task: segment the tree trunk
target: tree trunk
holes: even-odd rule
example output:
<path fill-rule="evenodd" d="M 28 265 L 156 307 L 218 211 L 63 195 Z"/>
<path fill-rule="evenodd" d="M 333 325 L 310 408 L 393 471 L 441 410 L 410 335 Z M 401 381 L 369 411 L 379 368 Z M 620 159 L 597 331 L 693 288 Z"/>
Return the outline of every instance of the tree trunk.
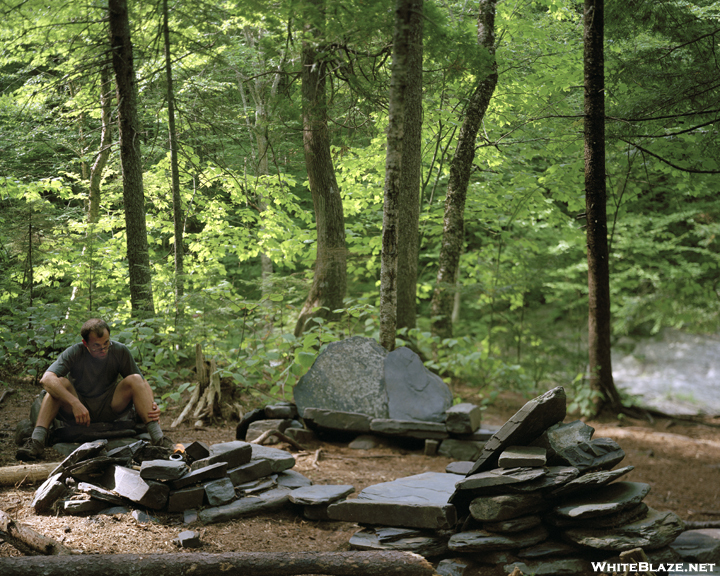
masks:
<path fill-rule="evenodd" d="M 171 182 L 173 205 L 174 233 L 174 283 L 176 322 L 183 317 L 184 273 L 183 220 L 183 216 L 180 192 L 180 182 L 178 162 L 178 149 L 175 119 L 175 108 L 171 58 L 167 0 L 163 0 L 163 27 L 168 109 L 168 123 L 170 152 Z"/>
<path fill-rule="evenodd" d="M 11 486 L 21 484 L 32 484 L 38 482 L 43 482 L 48 479 L 50 473 L 58 467 L 59 462 L 52 462 L 48 463 L 28 464 L 0 467 L 0 486 Z"/>
<path fill-rule="evenodd" d="M 498 80 L 497 67 L 494 61 L 491 72 L 480 81 L 468 101 L 463 122 L 458 139 L 458 144 L 451 165 L 445 205 L 443 233 L 439 258 L 439 265 L 431 307 L 433 334 L 442 338 L 452 337 L 452 312 L 454 300 L 455 280 L 464 241 L 464 211 L 467 192 L 475 154 L 475 140 Z M 494 60 L 495 48 L 495 13 L 497 0 L 480 0 L 478 23 L 478 44 L 488 50 Z"/>
<path fill-rule="evenodd" d="M 421 176 L 421 140 L 423 111 L 422 107 L 423 21 L 423 0 L 414 0 L 410 6 L 409 36 L 409 47 L 407 57 L 407 81 L 405 101 L 404 131 L 399 200 L 397 279 L 397 328 L 416 328 L 416 292 L 419 249 L 419 195 Z"/>
<path fill-rule="evenodd" d="M 612 375 L 610 340 L 611 329 L 610 316 L 610 299 L 606 204 L 605 152 L 604 65 L 603 43 L 604 29 L 604 11 L 603 0 L 585 0 L 584 11 L 584 101 L 585 181 L 587 228 L 588 287 L 589 293 L 588 338 L 590 382 L 591 388 L 602 393 L 603 397 L 598 404 L 598 411 L 604 403 L 616 410 L 622 406 Z"/>
<path fill-rule="evenodd" d="M 101 139 L 99 152 L 91 168 L 89 183 L 88 224 L 94 224 L 98 222 L 101 200 L 101 190 L 100 186 L 103 171 L 109 157 L 112 142 L 111 119 L 111 104 L 112 100 L 110 75 L 108 67 L 104 65 L 101 69 L 100 105 L 101 111 Z"/>
<path fill-rule="evenodd" d="M 411 19 L 413 7 L 418 8 L 413 0 L 397 0 L 395 7 L 395 17 L 389 97 L 383 220 L 381 267 L 380 278 L 380 344 L 390 351 L 394 350 L 397 322 L 398 228 L 399 224 L 400 194 L 402 175 L 403 152 L 406 109 L 406 99 L 408 87 L 408 71 L 411 36 Z"/>
<path fill-rule="evenodd" d="M 0 510 L 0 537 L 21 552 L 28 555 L 47 555 L 60 556 L 73 554 L 71 551 L 60 543 L 54 540 L 36 532 L 26 525 L 16 522 L 11 518 L 5 512 Z M 9 573 L 13 573 L 11 569 Z"/>
<path fill-rule="evenodd" d="M 305 159 L 316 219 L 317 240 L 316 245 L 317 253 L 312 286 L 298 318 L 295 329 L 295 336 L 302 334 L 311 318 L 315 316 L 331 319 L 338 317 L 333 311 L 342 307 L 346 289 L 346 252 L 343 207 L 330 152 L 330 142 L 327 118 L 326 85 L 327 65 L 320 54 L 322 50 L 319 28 L 324 24 L 317 20 L 324 20 L 324 0 L 313 0 L 309 3 L 314 10 L 309 10 L 305 27 L 306 33 L 310 38 L 303 41 L 302 61 L 303 138 Z"/>
<path fill-rule="evenodd" d="M 130 297 L 133 316 L 153 315 L 154 309 L 145 214 L 142 164 L 140 145 L 141 138 L 137 105 L 137 90 L 129 23 L 127 0 L 109 0 L 109 26 L 113 65 L 116 81 L 119 123 L 121 160 L 123 180 L 123 194 L 125 210 L 127 253 L 129 268 Z"/>
<path fill-rule="evenodd" d="M 156 576 L 160 574 L 172 574 L 176 576 L 216 576 L 220 574 L 251 574 L 255 576 L 288 576 L 304 574 L 321 574 L 333 576 L 432 576 L 434 572 L 432 565 L 419 555 L 407 552 L 376 551 L 378 552 L 281 552 L 274 553 L 242 552 L 215 554 L 200 553 L 148 554 L 101 554 L 60 556 L 49 559 L 40 557 L 0 558 L 0 571 L 17 576 Z"/>

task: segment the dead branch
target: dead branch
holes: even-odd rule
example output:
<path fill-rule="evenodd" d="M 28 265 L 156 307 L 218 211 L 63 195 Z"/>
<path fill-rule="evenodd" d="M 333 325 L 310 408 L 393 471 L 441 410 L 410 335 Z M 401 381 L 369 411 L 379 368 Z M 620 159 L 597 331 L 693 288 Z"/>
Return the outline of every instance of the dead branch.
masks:
<path fill-rule="evenodd" d="M 0 558 L 0 572 L 11 573 L 16 576 L 70 576 L 74 575 L 91 576 L 156 576 L 160 574 L 203 576 L 216 576 L 220 573 L 239 574 L 251 574 L 255 576 L 289 576 L 305 574 L 321 574 L 333 576 L 433 576 L 434 569 L 422 556 L 408 552 L 386 551 L 363 552 L 279 552 L 267 553 L 240 552 L 216 554 L 198 553 L 176 554 L 99 554 L 66 556 L 54 558 L 50 561 L 40 557 Z"/>
<path fill-rule="evenodd" d="M 4 401 L 6 397 L 14 393 L 16 391 L 13 389 L 6 389 L 0 396 L 0 405 Z"/>
<path fill-rule="evenodd" d="M 690 509 L 692 510 L 688 510 L 688 515 L 701 515 L 716 516 L 720 516 L 720 511 L 700 510 L 694 510 Z"/>
<path fill-rule="evenodd" d="M 27 526 L 16 522 L 11 518 L 5 512 L 0 510 L 0 535 L 4 541 L 10 544 L 25 555 L 41 555 L 66 556 L 74 553 L 57 541 L 36 532 Z"/>
<path fill-rule="evenodd" d="M 181 413 L 171 424 L 171 428 L 176 428 L 185 418 L 190 413 L 194 406 L 200 398 L 200 391 L 201 387 L 198 383 L 195 388 L 193 392 L 189 401 Z"/>
<path fill-rule="evenodd" d="M 711 529 L 720 528 L 720 520 L 716 520 L 714 521 L 686 521 L 684 522 L 686 530 L 706 529 L 710 528 Z"/>
<path fill-rule="evenodd" d="M 280 440 L 291 445 L 297 449 L 301 451 L 306 451 L 306 448 L 301 445 L 294 440 L 283 433 L 277 430 L 267 430 L 254 440 L 249 443 L 254 444 L 261 444 L 271 436 L 276 436 Z"/>
<path fill-rule="evenodd" d="M 0 486 L 13 486 L 25 483 L 31 484 L 37 482 L 45 481 L 50 473 L 59 466 L 60 462 L 52 462 L 50 463 L 26 464 L 3 467 L 0 468 Z"/>
<path fill-rule="evenodd" d="M 313 468 L 319 469 L 318 462 L 319 461 L 322 449 L 318 448 L 315 452 L 313 458 L 310 463 Z"/>

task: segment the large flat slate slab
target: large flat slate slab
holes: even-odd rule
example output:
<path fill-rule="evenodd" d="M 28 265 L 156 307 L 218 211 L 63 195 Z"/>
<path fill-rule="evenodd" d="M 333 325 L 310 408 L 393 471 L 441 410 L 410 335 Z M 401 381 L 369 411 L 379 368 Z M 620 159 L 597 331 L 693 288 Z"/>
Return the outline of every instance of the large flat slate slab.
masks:
<path fill-rule="evenodd" d="M 167 502 L 170 489 L 168 485 L 158 482 L 142 480 L 138 471 L 120 466 L 111 466 L 101 477 L 102 486 L 142 506 L 157 510 L 164 508 Z"/>
<path fill-rule="evenodd" d="M 557 387 L 528 402 L 501 427 L 486 444 L 481 455 L 475 463 L 469 474 L 492 469 L 497 467 L 500 454 L 508 447 L 516 445 L 526 445 L 533 441 L 551 426 L 563 420 L 566 414 L 566 396 L 563 387 Z"/>
<path fill-rule="evenodd" d="M 484 522 L 499 522 L 546 510 L 551 506 L 540 494 L 534 493 L 526 494 L 513 494 L 479 497 L 472 500 L 469 506 L 470 514 L 477 520 Z"/>
<path fill-rule="evenodd" d="M 260 460 L 266 461 L 270 465 L 271 473 L 280 473 L 293 467 L 296 462 L 294 456 L 290 453 L 286 451 L 257 444 L 251 444 L 252 449 L 250 462 Z"/>
<path fill-rule="evenodd" d="M 454 534 L 449 538 L 448 546 L 450 550 L 460 553 L 479 552 L 520 549 L 536 545 L 542 542 L 548 538 L 548 531 L 541 525 L 527 531 L 509 534 L 501 534 L 488 532 L 484 530 L 473 530 Z"/>
<path fill-rule="evenodd" d="M 453 474 L 428 472 L 421 474 L 370 486 L 361 491 L 357 498 L 334 504 L 328 507 L 328 517 L 337 520 L 373 524 L 416 528 L 445 529 L 452 527 L 457 521 L 455 507 L 448 503 L 449 497 L 453 493 L 458 477 Z"/>
<path fill-rule="evenodd" d="M 200 521 L 206 524 L 232 520 L 238 518 L 277 508 L 282 506 L 288 501 L 288 497 L 290 490 L 286 488 L 277 488 L 256 496 L 248 496 L 234 501 L 226 505 L 209 508 L 200 511 L 198 516 Z"/>
<path fill-rule="evenodd" d="M 356 490 L 352 485 L 312 485 L 299 488 L 292 491 L 289 496 L 289 499 L 293 504 L 314 506 L 328 504 L 344 498 Z"/>
<path fill-rule="evenodd" d="M 583 519 L 617 513 L 639 504 L 650 491 L 650 486 L 644 483 L 632 482 L 618 482 L 601 487 L 589 494 L 569 499 L 554 509 L 555 514 L 571 519 Z"/>
<path fill-rule="evenodd" d="M 348 543 L 352 549 L 363 550 L 378 550 L 393 551 L 397 550 L 411 552 L 427 557 L 439 556 L 447 552 L 447 536 L 441 536 L 434 532 L 428 531 L 386 541 L 384 541 L 373 528 L 366 528 L 352 535 Z"/>
<path fill-rule="evenodd" d="M 444 439 L 449 437 L 444 423 L 414 420 L 374 419 L 370 423 L 370 430 L 375 433 L 393 436 L 398 436 L 425 439 Z"/>
<path fill-rule="evenodd" d="M 388 353 L 385 349 L 372 339 L 357 336 L 338 342 L 330 343 L 324 351 L 320 353 L 307 373 L 301 377 L 293 391 L 294 399 L 300 414 L 304 414 L 305 408 L 320 408 L 334 411 L 359 413 L 376 418 L 388 418 L 388 399 L 384 381 L 384 360 Z"/>
<path fill-rule="evenodd" d="M 341 430 L 360 433 L 366 433 L 370 431 L 370 424 L 372 417 L 362 413 L 341 411 L 309 407 L 303 410 L 303 417 L 310 428 L 326 428 L 336 430 Z"/>

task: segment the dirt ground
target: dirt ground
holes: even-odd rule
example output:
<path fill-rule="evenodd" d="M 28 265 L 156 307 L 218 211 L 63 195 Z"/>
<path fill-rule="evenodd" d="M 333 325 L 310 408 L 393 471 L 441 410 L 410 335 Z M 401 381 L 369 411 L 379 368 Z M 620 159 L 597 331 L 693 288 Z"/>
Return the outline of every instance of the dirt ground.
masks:
<path fill-rule="evenodd" d="M 336 551 L 348 549 L 348 540 L 359 527 L 352 523 L 307 521 L 291 509 L 214 525 L 183 525 L 180 515 L 158 514 L 159 523 L 139 524 L 130 515 L 77 517 L 67 516 L 36 515 L 30 505 L 36 486 L 22 484 L 11 487 L 0 487 L 0 508 L 13 518 L 75 550 L 91 553 L 161 553 L 179 551 L 172 541 L 184 528 L 198 530 L 204 544 L 199 551 L 212 553 L 242 551 Z M 669 420 L 657 420 L 653 423 L 624 419 L 586 422 L 596 429 L 595 437 L 606 436 L 615 439 L 627 453 L 622 466 L 630 464 L 636 468 L 625 478 L 650 484 L 652 488 L 645 502 L 658 510 L 672 510 L 685 520 L 717 520 L 720 514 L 720 427 L 698 425 Z M 352 484 L 358 492 L 369 485 L 427 471 L 443 472 L 450 459 L 425 456 L 421 447 L 409 447 L 390 443 L 368 451 L 351 450 L 345 442 L 317 442 L 301 453 L 285 445 L 278 446 L 294 453 L 297 461 L 295 468 L 318 484 Z M 15 391 L 0 404 L 0 466 L 16 465 L 13 435 L 17 421 L 27 417 L 30 405 L 40 388 L 14 385 Z M 176 442 L 201 441 L 211 443 L 234 440 L 236 422 L 219 422 L 201 430 L 185 424 L 165 433 Z M 484 423 L 501 425 L 527 400 L 515 395 L 505 395 L 484 413 Z M 20 554 L 7 543 L 0 543 L 0 557 Z M 48 448 L 43 461 L 60 461 L 63 456 Z M 170 410 L 160 422 L 168 427 L 175 412 Z M 720 419 L 708 422 L 720 425 Z M 576 419 L 569 415 L 565 421 Z"/>

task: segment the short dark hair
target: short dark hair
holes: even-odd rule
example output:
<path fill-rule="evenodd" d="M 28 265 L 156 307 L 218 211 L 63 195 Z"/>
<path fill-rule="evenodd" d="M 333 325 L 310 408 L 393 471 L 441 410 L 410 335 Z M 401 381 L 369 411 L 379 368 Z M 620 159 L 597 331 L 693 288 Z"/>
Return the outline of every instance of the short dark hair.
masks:
<path fill-rule="evenodd" d="M 91 318 L 84 323 L 81 329 L 81 335 L 83 340 L 87 342 L 90 334 L 94 332 L 97 337 L 102 337 L 106 329 L 110 335 L 110 329 L 107 323 L 103 320 L 99 318 Z"/>

